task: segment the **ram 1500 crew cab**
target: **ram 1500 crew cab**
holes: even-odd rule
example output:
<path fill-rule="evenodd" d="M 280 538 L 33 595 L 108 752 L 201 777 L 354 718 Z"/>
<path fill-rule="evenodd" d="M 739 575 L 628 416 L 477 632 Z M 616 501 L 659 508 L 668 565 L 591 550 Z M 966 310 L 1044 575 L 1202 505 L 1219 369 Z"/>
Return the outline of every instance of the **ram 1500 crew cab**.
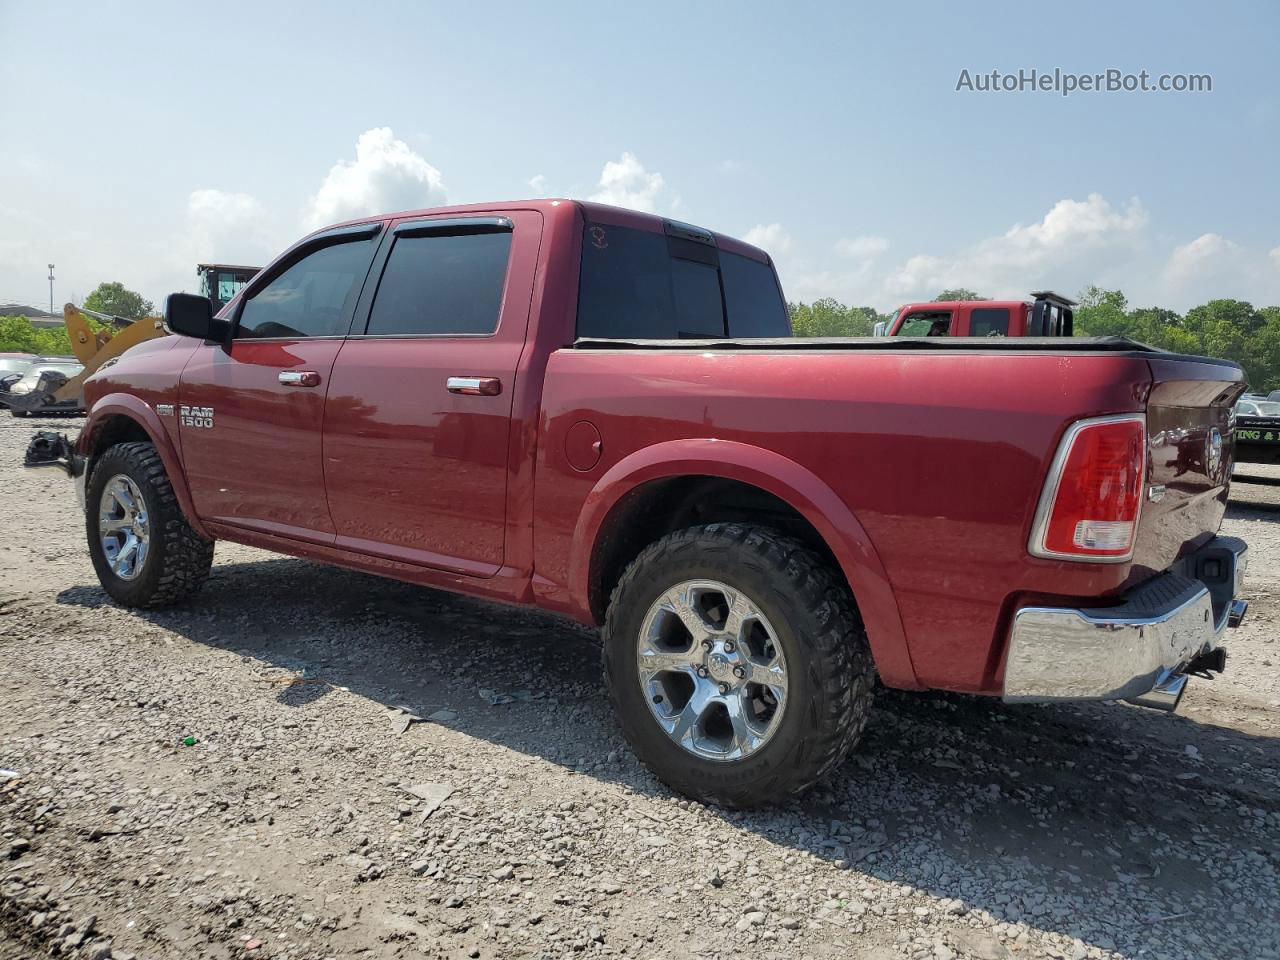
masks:
<path fill-rule="evenodd" d="M 105 590 L 122 605 L 151 606 L 189 599 L 206 576 L 219 538 L 447 590 L 553 611 L 602 628 L 605 683 L 636 754 L 676 790 L 728 804 L 747 805 L 793 796 L 835 767 L 860 737 L 876 686 L 959 691 L 1021 701 L 1132 699 L 1171 708 L 1189 673 L 1221 668 L 1223 631 L 1244 613 L 1238 594 L 1246 545 L 1218 534 L 1233 456 L 1229 412 L 1245 386 L 1236 364 L 1161 352 L 1126 341 L 1053 338 L 791 339 L 786 305 L 768 255 L 735 239 L 649 215 L 569 200 L 452 207 L 375 217 L 318 231 L 280 255 L 215 316 L 207 299 L 173 294 L 166 309 L 171 335 L 139 345 L 87 381 L 88 419 L 72 448 L 46 434 L 29 451 L 33 464 L 61 461 L 85 492 L 88 549 Z"/>

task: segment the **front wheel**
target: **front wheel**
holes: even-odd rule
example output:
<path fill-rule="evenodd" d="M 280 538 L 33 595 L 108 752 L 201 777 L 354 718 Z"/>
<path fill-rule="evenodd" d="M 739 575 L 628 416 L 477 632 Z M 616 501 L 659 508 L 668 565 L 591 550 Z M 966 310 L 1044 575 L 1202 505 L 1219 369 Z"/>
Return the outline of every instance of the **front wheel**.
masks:
<path fill-rule="evenodd" d="M 158 607 L 178 602 L 197 591 L 207 577 L 212 563 L 214 543 L 199 536 L 187 523 L 159 455 L 151 443 L 131 442 L 112 446 L 94 463 L 86 491 L 86 526 L 91 559 L 103 588 L 116 602 L 133 607 Z"/>
<path fill-rule="evenodd" d="M 669 785 L 688 795 L 729 806 L 744 807 L 783 801 L 805 791 L 846 757 L 865 725 L 871 704 L 874 670 L 863 629 L 848 589 L 835 579 L 823 559 L 795 540 L 769 529 L 735 524 L 713 524 L 674 532 L 646 548 L 627 570 L 613 594 L 603 634 L 606 680 L 623 730 L 641 760 Z"/>

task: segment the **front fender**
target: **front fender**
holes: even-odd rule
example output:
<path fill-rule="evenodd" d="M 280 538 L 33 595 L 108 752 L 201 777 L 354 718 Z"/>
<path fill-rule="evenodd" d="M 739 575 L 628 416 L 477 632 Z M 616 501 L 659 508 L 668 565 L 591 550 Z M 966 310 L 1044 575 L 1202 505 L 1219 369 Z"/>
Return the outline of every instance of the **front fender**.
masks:
<path fill-rule="evenodd" d="M 569 589 L 579 609 L 589 609 L 590 570 L 594 544 L 612 510 L 626 494 L 649 481 L 686 476 L 709 476 L 742 482 L 759 488 L 786 502 L 812 525 L 836 557 L 854 593 L 880 675 L 886 684 L 897 688 L 919 689 L 894 593 L 884 567 L 865 529 L 836 493 L 811 470 L 775 452 L 740 442 L 711 439 L 683 439 L 663 442 L 636 451 L 615 464 L 598 480 L 586 499 L 575 530 L 569 570 Z"/>
<path fill-rule="evenodd" d="M 89 411 L 87 420 L 75 442 L 75 451 L 78 455 L 90 458 L 103 429 L 112 416 L 124 416 L 136 423 L 145 431 L 158 453 L 187 521 L 196 532 L 207 539 L 213 539 L 204 528 L 196 514 L 179 454 L 154 409 L 141 399 L 127 393 L 113 393 L 105 395 L 95 402 Z"/>

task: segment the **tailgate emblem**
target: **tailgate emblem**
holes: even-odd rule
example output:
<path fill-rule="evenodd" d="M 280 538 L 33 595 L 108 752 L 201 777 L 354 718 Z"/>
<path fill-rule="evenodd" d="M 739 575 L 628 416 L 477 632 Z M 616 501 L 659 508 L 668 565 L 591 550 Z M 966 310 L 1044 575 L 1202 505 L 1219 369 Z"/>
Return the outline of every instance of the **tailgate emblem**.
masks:
<path fill-rule="evenodd" d="M 1206 443 L 1206 471 L 1209 478 L 1215 482 L 1219 481 L 1223 463 L 1223 439 L 1220 430 L 1215 426 L 1210 429 Z"/>

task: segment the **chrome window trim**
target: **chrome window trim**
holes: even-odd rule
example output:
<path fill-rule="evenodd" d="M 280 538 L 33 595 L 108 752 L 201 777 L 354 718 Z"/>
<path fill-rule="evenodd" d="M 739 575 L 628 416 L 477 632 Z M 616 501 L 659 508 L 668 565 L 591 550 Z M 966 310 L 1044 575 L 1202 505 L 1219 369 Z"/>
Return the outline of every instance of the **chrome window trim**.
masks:
<path fill-rule="evenodd" d="M 1145 413 L 1130 413 L 1087 418 L 1075 421 L 1064 434 L 1059 444 L 1045 481 L 1034 517 L 1028 544 L 1028 553 L 1038 558 L 1090 563 L 1122 563 L 1131 561 L 1135 550 L 1142 517 L 1149 462 L 1148 440 Z M 1129 550 L 1123 556 L 1096 556 L 1069 554 L 1049 550 L 1044 546 L 1049 516 L 1059 488 L 1067 457 L 1077 437 L 1083 430 L 1097 425 L 1138 421 L 1142 428 L 1141 446 L 1143 453 L 1143 461 L 1141 481 L 1142 487 L 1138 501 L 1137 513 L 1134 520 L 1134 531 Z"/>

